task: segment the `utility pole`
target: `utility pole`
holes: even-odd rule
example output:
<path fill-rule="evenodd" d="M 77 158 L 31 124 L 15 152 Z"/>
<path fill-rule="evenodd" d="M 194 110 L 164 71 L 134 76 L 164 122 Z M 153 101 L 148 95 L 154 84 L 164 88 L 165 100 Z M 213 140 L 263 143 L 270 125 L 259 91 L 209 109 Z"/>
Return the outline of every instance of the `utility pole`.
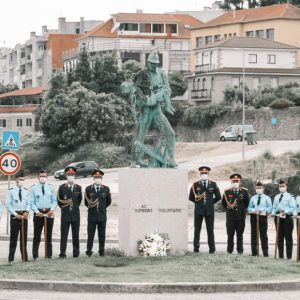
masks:
<path fill-rule="evenodd" d="M 245 138 L 244 134 L 245 134 L 244 130 L 245 124 L 245 50 L 243 47 L 242 51 L 243 59 L 243 77 L 242 75 L 243 81 L 243 86 L 242 109 L 242 159 L 244 171 L 245 171 Z"/>

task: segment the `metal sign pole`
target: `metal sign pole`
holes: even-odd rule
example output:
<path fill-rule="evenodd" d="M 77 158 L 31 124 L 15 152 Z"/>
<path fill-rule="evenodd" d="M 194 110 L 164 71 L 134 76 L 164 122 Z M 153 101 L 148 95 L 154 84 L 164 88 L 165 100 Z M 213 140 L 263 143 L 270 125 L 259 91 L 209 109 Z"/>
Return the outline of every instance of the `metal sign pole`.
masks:
<path fill-rule="evenodd" d="M 7 216 L 6 231 L 7 236 L 9 233 L 9 217 L 10 215 L 7 209 Z M 12 176 L 8 175 L 8 190 L 10 190 L 10 185 L 11 177 Z"/>

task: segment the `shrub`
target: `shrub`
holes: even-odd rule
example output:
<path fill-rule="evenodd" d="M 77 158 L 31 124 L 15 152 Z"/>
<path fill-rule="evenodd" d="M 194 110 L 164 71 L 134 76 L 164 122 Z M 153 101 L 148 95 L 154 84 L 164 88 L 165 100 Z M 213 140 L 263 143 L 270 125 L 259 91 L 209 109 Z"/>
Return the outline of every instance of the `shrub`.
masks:
<path fill-rule="evenodd" d="M 265 153 L 263 155 L 264 158 L 268 160 L 270 160 L 274 158 L 274 156 L 270 150 L 269 150 L 265 151 Z"/>
<path fill-rule="evenodd" d="M 266 92 L 262 93 L 259 99 L 255 104 L 255 108 L 267 107 L 269 106 L 271 102 L 273 102 L 276 98 L 273 93 L 269 93 Z"/>
<path fill-rule="evenodd" d="M 278 109 L 282 109 L 287 108 L 293 106 L 294 106 L 294 102 L 291 101 L 287 99 L 277 99 L 273 101 L 272 101 L 270 105 L 268 106 L 271 108 Z"/>
<path fill-rule="evenodd" d="M 182 123 L 183 115 L 184 117 L 185 108 L 183 108 L 180 104 L 176 104 L 172 103 L 173 107 L 175 108 L 175 112 L 174 115 L 173 115 L 166 113 L 165 115 L 169 121 L 171 125 L 172 126 L 176 127 L 181 121 Z"/>
<path fill-rule="evenodd" d="M 200 128 L 202 129 L 206 128 L 210 128 L 213 126 L 215 119 L 221 116 L 227 112 L 232 111 L 232 107 L 224 105 L 225 104 L 221 104 L 217 105 L 212 105 L 206 106 L 192 107 L 185 110 L 183 118 L 183 124 L 188 127 Z"/>

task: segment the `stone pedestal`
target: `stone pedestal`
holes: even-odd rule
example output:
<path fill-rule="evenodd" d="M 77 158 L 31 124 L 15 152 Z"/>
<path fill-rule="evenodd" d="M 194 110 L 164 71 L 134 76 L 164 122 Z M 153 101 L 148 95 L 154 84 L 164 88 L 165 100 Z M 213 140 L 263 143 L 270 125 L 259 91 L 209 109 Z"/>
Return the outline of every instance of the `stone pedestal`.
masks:
<path fill-rule="evenodd" d="M 124 251 L 126 255 L 134 256 L 138 254 L 137 247 L 137 240 L 145 240 L 145 235 L 156 233 L 168 235 L 172 254 L 183 254 L 187 251 L 188 239 L 188 196 L 187 192 L 188 182 L 188 175 L 186 170 L 168 169 L 147 169 L 133 168 L 131 169 L 121 170 L 119 174 L 119 200 L 118 207 L 119 223 L 118 227 L 119 239 L 119 248 Z"/>

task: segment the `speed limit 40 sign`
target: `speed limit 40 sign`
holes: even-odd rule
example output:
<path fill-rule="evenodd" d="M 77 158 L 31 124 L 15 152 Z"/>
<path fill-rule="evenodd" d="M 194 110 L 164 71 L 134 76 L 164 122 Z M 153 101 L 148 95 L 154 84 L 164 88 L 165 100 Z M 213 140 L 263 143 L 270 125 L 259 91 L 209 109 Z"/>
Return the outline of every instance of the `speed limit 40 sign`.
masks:
<path fill-rule="evenodd" d="M 16 154 L 12 152 L 6 152 L 0 156 L 0 170 L 3 174 L 8 175 L 12 175 L 16 174 L 20 169 L 21 167 L 21 162 L 20 157 Z"/>

